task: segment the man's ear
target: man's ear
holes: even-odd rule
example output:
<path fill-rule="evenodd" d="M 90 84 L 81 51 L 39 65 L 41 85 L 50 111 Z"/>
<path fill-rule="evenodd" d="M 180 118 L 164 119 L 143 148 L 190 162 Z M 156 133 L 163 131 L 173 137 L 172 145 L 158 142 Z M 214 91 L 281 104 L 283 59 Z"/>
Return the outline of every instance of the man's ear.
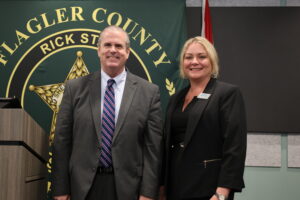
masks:
<path fill-rule="evenodd" d="M 100 59 L 100 45 L 97 50 L 97 54 Z"/>
<path fill-rule="evenodd" d="M 126 50 L 127 56 L 127 60 L 129 58 L 130 52 L 130 48 L 127 48 Z"/>

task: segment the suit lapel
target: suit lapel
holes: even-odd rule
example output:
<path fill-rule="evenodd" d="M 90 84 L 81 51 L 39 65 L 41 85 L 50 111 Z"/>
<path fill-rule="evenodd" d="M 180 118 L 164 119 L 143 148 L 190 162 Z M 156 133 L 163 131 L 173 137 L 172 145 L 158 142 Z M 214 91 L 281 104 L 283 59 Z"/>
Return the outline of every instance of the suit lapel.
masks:
<path fill-rule="evenodd" d="M 193 107 L 194 108 L 190 111 L 188 121 L 184 142 L 185 146 L 187 146 L 190 141 L 191 138 L 194 133 L 200 119 L 211 97 L 207 99 L 204 99 L 198 98 L 197 101 Z M 214 88 L 216 79 L 212 78 L 211 78 L 205 89 L 203 93 L 211 94 L 212 95 Z"/>
<path fill-rule="evenodd" d="M 99 142 L 101 141 L 101 133 L 100 135 L 101 129 L 101 72 L 100 70 L 96 72 L 95 72 L 94 76 L 91 77 L 90 85 L 89 85 L 90 105 L 92 113 L 93 120 L 96 132 L 97 137 Z"/>
<path fill-rule="evenodd" d="M 164 129 L 165 139 L 165 147 L 166 159 L 169 160 L 169 149 L 171 142 L 171 121 L 173 113 L 180 100 L 183 99 L 189 89 L 189 87 L 185 87 L 187 88 L 182 89 L 179 93 L 174 96 L 174 100 L 173 98 L 171 98 L 167 109 L 166 118 Z"/>
<path fill-rule="evenodd" d="M 117 122 L 115 132 L 113 138 L 113 142 L 114 142 L 118 135 L 123 124 L 130 107 L 131 104 L 136 91 L 137 85 L 137 83 L 133 75 L 128 71 L 127 72 L 127 76 L 124 90 L 120 108 Z"/>
<path fill-rule="evenodd" d="M 178 103 L 186 94 L 189 89 L 189 87 L 187 87 L 183 89 L 173 98 L 175 99 L 170 100 L 169 107 L 168 107 L 166 115 L 165 130 L 166 133 L 170 133 L 171 131 L 171 120 L 173 113 L 175 109 L 178 104 Z M 170 134 L 166 134 L 166 136 L 169 138 L 166 138 L 167 143 L 169 143 L 170 138 Z"/>

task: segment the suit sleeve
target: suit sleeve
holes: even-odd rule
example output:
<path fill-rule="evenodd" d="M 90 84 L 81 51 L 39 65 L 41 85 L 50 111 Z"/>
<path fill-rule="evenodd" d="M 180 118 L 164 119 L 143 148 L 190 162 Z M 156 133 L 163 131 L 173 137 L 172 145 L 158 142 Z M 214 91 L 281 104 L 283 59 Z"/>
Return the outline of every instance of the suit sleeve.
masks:
<path fill-rule="evenodd" d="M 162 126 L 160 96 L 158 86 L 152 96 L 152 98 L 148 115 L 147 124 L 145 133 L 144 138 L 144 163 L 143 174 L 140 192 L 139 194 L 153 199 L 157 197 L 160 180 L 161 159 L 162 153 Z"/>
<path fill-rule="evenodd" d="M 58 114 L 56 123 L 56 127 L 53 146 L 53 160 L 52 183 L 52 195 L 55 196 L 61 195 L 70 194 L 69 166 L 69 162 L 71 153 L 72 145 L 72 134 L 73 118 L 72 101 L 70 89 L 68 84 L 66 84 L 63 97 Z"/>
<path fill-rule="evenodd" d="M 234 191 L 240 191 L 244 187 L 243 176 L 245 163 L 246 151 L 247 128 L 246 127 L 246 116 L 245 107 L 242 95 L 240 91 L 236 86 L 228 92 L 224 96 L 221 107 L 221 128 L 223 140 L 223 153 L 222 162 L 218 185 L 219 187 L 223 187 L 230 188 Z"/>

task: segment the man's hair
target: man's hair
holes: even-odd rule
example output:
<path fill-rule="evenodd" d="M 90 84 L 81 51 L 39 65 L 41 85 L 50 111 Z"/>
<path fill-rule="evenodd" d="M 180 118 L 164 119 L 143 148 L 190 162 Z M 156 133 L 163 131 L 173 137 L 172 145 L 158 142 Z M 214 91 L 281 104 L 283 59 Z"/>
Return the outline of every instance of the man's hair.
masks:
<path fill-rule="evenodd" d="M 126 42 L 126 48 L 130 48 L 130 39 L 128 33 L 121 28 L 117 26 L 113 25 L 111 25 L 107 27 L 100 33 L 98 43 L 98 47 L 100 46 L 101 42 L 101 40 L 103 33 L 110 30 L 117 31 L 124 33 L 126 35 L 126 39 L 125 44 Z"/>

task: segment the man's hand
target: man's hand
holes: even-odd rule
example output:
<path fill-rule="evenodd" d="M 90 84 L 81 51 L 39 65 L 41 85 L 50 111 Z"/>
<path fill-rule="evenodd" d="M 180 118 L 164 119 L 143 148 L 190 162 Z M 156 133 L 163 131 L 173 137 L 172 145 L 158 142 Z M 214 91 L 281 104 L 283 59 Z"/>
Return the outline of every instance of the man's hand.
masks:
<path fill-rule="evenodd" d="M 142 196 L 139 196 L 139 200 L 155 200 L 150 198 L 140 195 Z"/>
<path fill-rule="evenodd" d="M 213 195 L 210 199 L 211 200 L 217 200 L 219 199 L 215 196 L 217 195 Z"/>
<path fill-rule="evenodd" d="M 71 200 L 70 195 L 64 195 L 60 196 L 56 196 L 55 195 L 54 200 L 70 200 L 70 198 Z"/>
<path fill-rule="evenodd" d="M 164 186 L 160 186 L 159 195 L 159 200 L 166 200 L 165 187 Z"/>

